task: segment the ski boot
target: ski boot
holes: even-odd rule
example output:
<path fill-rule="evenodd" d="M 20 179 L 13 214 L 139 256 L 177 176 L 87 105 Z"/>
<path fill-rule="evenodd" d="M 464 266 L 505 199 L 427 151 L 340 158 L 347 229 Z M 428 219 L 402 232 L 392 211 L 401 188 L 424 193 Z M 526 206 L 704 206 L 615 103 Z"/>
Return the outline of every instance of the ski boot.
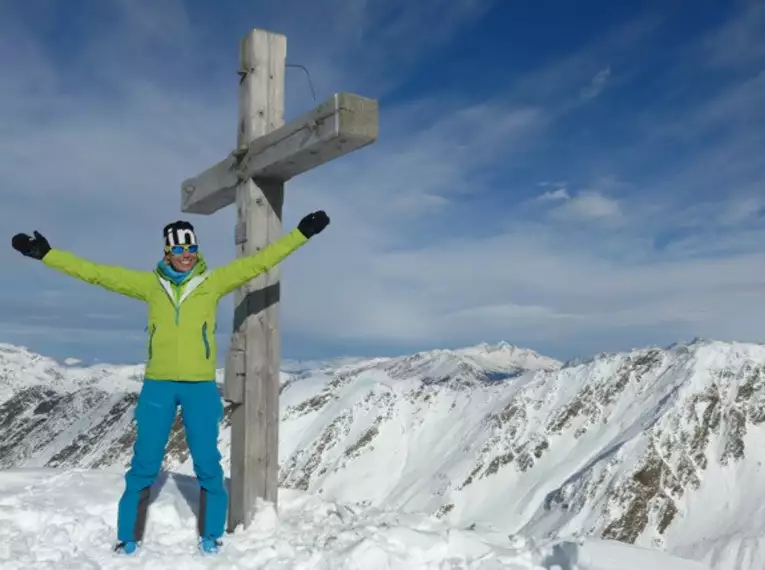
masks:
<path fill-rule="evenodd" d="M 131 556 L 136 553 L 140 545 L 138 542 L 128 541 L 121 541 L 116 544 L 114 548 L 114 552 L 119 554 Z"/>
<path fill-rule="evenodd" d="M 222 542 L 210 537 L 204 537 L 199 539 L 199 548 L 202 555 L 206 556 L 218 554 L 222 545 Z"/>

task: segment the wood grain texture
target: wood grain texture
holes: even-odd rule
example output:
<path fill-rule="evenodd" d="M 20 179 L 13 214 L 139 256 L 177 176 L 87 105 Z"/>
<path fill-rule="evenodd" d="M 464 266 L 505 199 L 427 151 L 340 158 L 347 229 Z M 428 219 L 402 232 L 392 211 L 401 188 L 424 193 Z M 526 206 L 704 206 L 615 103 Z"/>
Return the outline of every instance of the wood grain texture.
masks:
<path fill-rule="evenodd" d="M 295 176 L 375 142 L 379 133 L 379 106 L 376 100 L 348 93 L 338 93 L 309 112 L 270 133 L 255 139 L 243 139 L 240 148 L 218 163 L 195 177 L 185 180 L 182 185 L 182 211 L 190 213 L 211 214 L 235 201 L 236 189 L 241 181 L 250 178 L 286 181 Z"/>
<path fill-rule="evenodd" d="M 240 391 L 242 402 L 234 406 L 231 418 L 231 474 L 228 526 L 231 531 L 241 524 L 246 528 L 252 520 L 257 497 L 276 503 L 277 499 L 280 344 L 278 317 L 279 299 L 279 266 L 252 280 L 234 293 L 236 308 L 231 350 L 230 362 L 245 370 L 232 367 L 226 371 L 227 392 Z M 284 76 L 286 52 L 286 36 L 255 29 L 243 40 L 241 54 L 242 81 L 240 87 L 238 145 L 257 139 L 282 126 L 284 118 Z M 282 211 L 284 195 L 284 183 L 280 181 L 259 182 L 247 178 L 236 186 L 237 228 L 237 257 L 252 255 L 282 235 Z"/>

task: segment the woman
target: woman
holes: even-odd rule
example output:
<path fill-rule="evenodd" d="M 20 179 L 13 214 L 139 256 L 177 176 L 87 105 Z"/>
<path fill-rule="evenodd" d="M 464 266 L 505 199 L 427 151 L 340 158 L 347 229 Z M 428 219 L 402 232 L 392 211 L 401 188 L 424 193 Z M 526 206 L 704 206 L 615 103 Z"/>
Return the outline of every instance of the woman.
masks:
<path fill-rule="evenodd" d="M 223 406 L 216 382 L 216 308 L 221 298 L 279 263 L 329 224 L 329 219 L 325 212 L 319 210 L 304 217 L 296 228 L 254 255 L 237 259 L 225 266 L 210 270 L 200 252 L 194 228 L 188 221 L 177 221 L 164 227 L 164 256 L 153 271 L 138 271 L 89 261 L 62 250 L 51 248 L 45 237 L 35 231 L 34 237 L 19 233 L 12 238 L 12 247 L 27 257 L 42 261 L 47 266 L 91 284 L 143 301 L 148 304 L 148 333 L 145 377 L 135 410 L 136 434 L 131 465 L 126 474 L 126 486 L 119 503 L 117 543 L 115 551 L 129 554 L 135 552 L 143 539 L 150 489 L 160 470 L 177 407 L 181 407 L 186 436 L 201 494 L 198 527 L 200 546 L 203 553 L 217 553 L 224 530 L 228 500 L 217 442 Z"/>

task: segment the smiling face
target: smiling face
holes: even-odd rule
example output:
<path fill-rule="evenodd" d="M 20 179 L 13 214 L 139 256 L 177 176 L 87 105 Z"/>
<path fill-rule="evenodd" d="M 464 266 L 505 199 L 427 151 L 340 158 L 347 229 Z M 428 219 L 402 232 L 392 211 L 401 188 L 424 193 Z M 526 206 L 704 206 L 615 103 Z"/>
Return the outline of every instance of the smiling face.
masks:
<path fill-rule="evenodd" d="M 192 253 L 186 250 L 179 254 L 174 254 L 170 251 L 166 256 L 166 260 L 175 270 L 183 273 L 192 270 L 197 262 L 197 256 L 196 252 Z"/>

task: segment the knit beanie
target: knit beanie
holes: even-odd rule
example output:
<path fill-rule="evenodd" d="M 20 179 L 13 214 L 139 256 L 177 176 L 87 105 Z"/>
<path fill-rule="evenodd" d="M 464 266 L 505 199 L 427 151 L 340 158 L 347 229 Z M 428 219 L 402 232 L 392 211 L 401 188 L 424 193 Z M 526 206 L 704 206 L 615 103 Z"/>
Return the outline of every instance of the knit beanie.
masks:
<path fill-rule="evenodd" d="M 165 247 L 169 248 L 178 245 L 198 245 L 196 236 L 193 225 L 186 221 L 179 220 L 165 226 L 163 230 L 164 242 Z"/>

